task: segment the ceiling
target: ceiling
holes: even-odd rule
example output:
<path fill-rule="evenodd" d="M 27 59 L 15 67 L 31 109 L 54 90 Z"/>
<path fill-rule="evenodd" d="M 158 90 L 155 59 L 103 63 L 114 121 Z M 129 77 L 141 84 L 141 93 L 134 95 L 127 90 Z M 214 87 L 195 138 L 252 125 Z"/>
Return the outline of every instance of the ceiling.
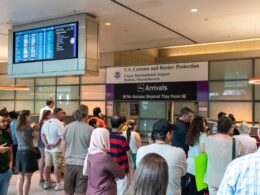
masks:
<path fill-rule="evenodd" d="M 7 62 L 7 57 L 8 29 L 15 25 L 41 20 L 55 18 L 80 13 L 88 13 L 96 16 L 100 22 L 100 51 L 105 52 L 149 48 L 157 48 L 171 46 L 234 40 L 256 38 L 260 37 L 260 0 L 231 0 L 227 1 L 221 0 L 216 1 L 210 0 L 111 0 L 36 0 L 0 0 L 0 62 Z M 190 11 L 193 8 L 197 8 L 199 12 L 193 13 Z M 111 22 L 110 26 L 105 25 L 106 22 Z"/>

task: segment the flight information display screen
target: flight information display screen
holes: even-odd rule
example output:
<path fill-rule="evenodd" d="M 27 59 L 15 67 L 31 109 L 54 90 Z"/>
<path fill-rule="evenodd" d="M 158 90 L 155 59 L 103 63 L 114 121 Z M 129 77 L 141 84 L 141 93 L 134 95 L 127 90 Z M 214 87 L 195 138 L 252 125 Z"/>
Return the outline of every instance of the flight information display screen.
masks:
<path fill-rule="evenodd" d="M 63 24 L 59 25 L 44 27 L 40 28 L 14 32 L 14 49 L 13 55 L 14 63 L 21 63 L 38 61 L 66 59 L 77 58 L 78 40 L 78 22 Z"/>

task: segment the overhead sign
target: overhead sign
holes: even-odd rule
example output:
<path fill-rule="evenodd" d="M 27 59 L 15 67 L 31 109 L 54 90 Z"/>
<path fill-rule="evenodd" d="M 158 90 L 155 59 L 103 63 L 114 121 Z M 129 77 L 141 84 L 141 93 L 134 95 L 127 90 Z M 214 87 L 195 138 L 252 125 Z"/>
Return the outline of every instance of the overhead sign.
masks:
<path fill-rule="evenodd" d="M 189 81 L 187 82 L 171 82 L 149 83 L 143 83 L 121 84 L 106 84 L 106 99 L 109 100 L 180 100 L 203 101 L 208 101 L 208 81 Z"/>
<path fill-rule="evenodd" d="M 115 67 L 107 68 L 106 75 L 107 82 L 105 82 L 109 84 L 126 83 L 152 83 L 167 82 L 190 81 L 203 81 L 208 80 L 208 62 L 195 62 L 191 63 L 170 64 L 158 65 L 135 66 L 125 67 Z"/>

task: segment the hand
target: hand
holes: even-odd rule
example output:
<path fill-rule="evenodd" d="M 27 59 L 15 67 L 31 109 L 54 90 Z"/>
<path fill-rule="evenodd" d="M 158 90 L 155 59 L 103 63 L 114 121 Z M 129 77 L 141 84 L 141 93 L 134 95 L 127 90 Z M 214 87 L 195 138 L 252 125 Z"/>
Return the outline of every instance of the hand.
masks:
<path fill-rule="evenodd" d="M 0 153 L 5 153 L 11 148 L 6 146 L 8 144 L 6 143 L 1 145 L 0 146 Z"/>
<path fill-rule="evenodd" d="M 46 147 L 47 149 L 51 149 L 54 148 L 54 145 L 52 144 L 47 144 Z"/>

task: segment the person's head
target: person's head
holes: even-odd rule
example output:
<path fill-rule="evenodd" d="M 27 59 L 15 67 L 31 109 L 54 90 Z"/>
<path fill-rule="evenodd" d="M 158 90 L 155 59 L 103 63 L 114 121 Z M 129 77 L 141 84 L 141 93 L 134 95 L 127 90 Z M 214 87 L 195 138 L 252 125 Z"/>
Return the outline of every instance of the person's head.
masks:
<path fill-rule="evenodd" d="M 164 119 L 161 119 L 157 121 L 153 124 L 153 130 L 151 136 L 151 137 L 154 142 L 159 141 L 166 141 L 164 142 L 169 143 L 172 139 L 172 130 L 174 130 L 173 125 L 168 122 L 168 121 Z"/>
<path fill-rule="evenodd" d="M 61 108 L 55 108 L 53 111 L 53 116 L 58 119 L 61 120 L 63 115 L 63 109 Z"/>
<path fill-rule="evenodd" d="M 103 128 L 95 128 L 92 133 L 90 142 L 90 146 L 88 150 L 89 153 L 92 154 L 99 152 L 109 152 L 110 148 L 109 135 L 109 131 L 107 129 Z"/>
<path fill-rule="evenodd" d="M 131 132 L 134 131 L 136 131 L 136 124 L 135 120 L 131 119 L 130 119 L 127 124 L 128 126 L 126 133 L 127 142 L 130 143 L 131 136 Z"/>
<path fill-rule="evenodd" d="M 19 112 L 11 111 L 10 113 L 9 111 L 9 116 L 12 120 L 16 120 L 18 118 Z"/>
<path fill-rule="evenodd" d="M 187 145 L 193 146 L 196 145 L 197 141 L 199 140 L 200 134 L 200 133 L 205 131 L 206 126 L 205 119 L 203 117 L 199 116 L 198 116 L 194 118 L 191 123 L 191 126 L 190 126 L 186 136 L 186 141 Z"/>
<path fill-rule="evenodd" d="M 49 108 L 53 108 L 55 104 L 55 103 L 53 98 L 50 98 L 46 100 L 46 104 Z"/>
<path fill-rule="evenodd" d="M 78 121 L 86 120 L 88 116 L 88 107 L 85 105 L 79 105 L 77 109 L 77 110 L 74 111 L 72 115 L 73 115 L 74 119 Z"/>
<path fill-rule="evenodd" d="M 192 118 L 194 113 L 191 109 L 187 107 L 183 107 L 180 112 L 180 119 L 185 122 L 188 123 L 190 122 Z"/>
<path fill-rule="evenodd" d="M 239 133 L 242 134 L 249 134 L 250 132 L 250 127 L 247 122 L 244 121 L 240 124 L 239 129 Z"/>
<path fill-rule="evenodd" d="M 141 161 L 139 166 L 136 171 L 134 175 L 134 177 L 128 190 L 126 194 L 127 195 L 165 195 L 167 190 L 168 182 L 168 167 L 167 163 L 165 159 L 159 155 L 154 153 L 150 153 L 150 154 L 145 155 Z"/>
<path fill-rule="evenodd" d="M 120 130 L 123 123 L 122 118 L 118 116 L 112 116 L 110 123 L 111 121 L 111 125 L 112 129 Z"/>
<path fill-rule="evenodd" d="M 233 122 L 234 124 L 236 121 L 236 120 L 233 114 L 229 114 L 228 116 Z"/>
<path fill-rule="evenodd" d="M 136 123 L 134 119 L 130 119 L 128 122 L 128 130 L 132 131 L 135 130 L 136 130 Z"/>
<path fill-rule="evenodd" d="M 19 114 L 17 121 L 17 130 L 22 131 L 30 124 L 30 111 L 28 110 L 22 110 Z"/>
<path fill-rule="evenodd" d="M 45 120 L 46 121 L 48 120 L 52 117 L 52 113 L 51 110 L 44 110 L 43 113 L 42 117 L 39 123 L 40 128 L 43 124 Z"/>
<path fill-rule="evenodd" d="M 218 121 L 217 126 L 218 127 L 217 132 L 220 133 L 225 134 L 229 134 L 232 129 L 232 125 L 233 123 L 231 119 L 225 116 L 221 117 Z"/>
<path fill-rule="evenodd" d="M 218 119 L 222 118 L 222 117 L 226 116 L 226 113 L 224 112 L 219 112 L 218 115 Z"/>
<path fill-rule="evenodd" d="M 127 120 L 125 116 L 120 117 L 122 118 L 122 123 L 126 123 Z"/>
<path fill-rule="evenodd" d="M 93 110 L 93 115 L 97 117 L 101 117 L 101 111 L 100 107 L 95 107 Z"/>
<path fill-rule="evenodd" d="M 0 111 L 0 130 L 6 130 L 8 126 L 8 121 L 6 115 L 3 111 Z"/>
<path fill-rule="evenodd" d="M 93 118 L 89 120 L 88 123 L 89 125 L 95 128 L 98 128 L 99 126 L 97 120 L 98 119 Z"/>

